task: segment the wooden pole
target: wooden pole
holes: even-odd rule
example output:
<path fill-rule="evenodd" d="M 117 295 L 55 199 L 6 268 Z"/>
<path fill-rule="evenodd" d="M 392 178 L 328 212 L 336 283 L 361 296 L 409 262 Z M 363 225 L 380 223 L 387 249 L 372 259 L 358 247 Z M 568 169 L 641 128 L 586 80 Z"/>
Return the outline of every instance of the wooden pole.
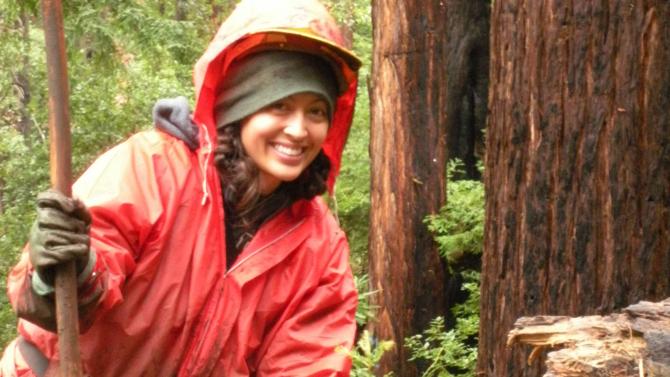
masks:
<path fill-rule="evenodd" d="M 51 178 L 52 187 L 67 196 L 71 196 L 71 146 L 69 120 L 69 92 L 67 76 L 67 66 L 61 2 L 57 0 L 42 0 L 48 72 L 50 146 Z M 60 373 L 61 377 L 81 376 L 81 368 L 78 338 L 79 331 L 78 324 L 76 275 L 75 262 L 70 262 L 57 267 L 55 283 L 56 307 L 60 360 Z"/>

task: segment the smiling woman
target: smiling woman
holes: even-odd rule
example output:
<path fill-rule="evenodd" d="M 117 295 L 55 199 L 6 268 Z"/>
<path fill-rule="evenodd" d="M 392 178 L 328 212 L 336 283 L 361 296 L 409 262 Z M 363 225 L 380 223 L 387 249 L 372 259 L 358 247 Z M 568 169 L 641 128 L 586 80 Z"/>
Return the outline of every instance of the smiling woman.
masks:
<path fill-rule="evenodd" d="M 57 366 L 59 357 L 54 329 L 51 271 L 56 263 L 75 260 L 79 263 L 79 299 L 81 318 L 81 354 L 86 373 L 95 376 L 239 376 L 348 375 L 352 360 L 337 347 L 353 347 L 357 296 L 348 259 L 349 248 L 345 236 L 320 196 L 333 185 L 352 118 L 359 62 L 344 46 L 341 32 L 324 7 L 314 0 L 244 0 L 222 26 L 193 71 L 197 97 L 193 119 L 180 126 L 193 127 L 175 136 L 155 130 L 139 133 L 102 155 L 73 186 L 75 201 L 52 191 L 38 196 L 38 219 L 31 233 L 31 241 L 9 277 L 9 296 L 19 316 L 19 338 L 7 347 L 0 366 L 0 375 L 28 375 Z"/>
<path fill-rule="evenodd" d="M 241 57 L 232 64 L 218 92 L 214 109 L 218 139 L 215 160 L 221 174 L 225 205 L 229 210 L 229 262 L 234 261 L 236 251 L 241 249 L 262 222 L 274 213 L 298 198 L 310 198 L 323 192 L 330 167 L 329 160 L 321 153 L 321 147 L 326 138 L 335 104 L 339 94 L 337 76 L 329 62 L 316 55 L 302 52 L 279 50 L 264 50 Z M 311 164 L 321 154 L 319 162 Z M 285 186 L 274 194 L 283 182 Z"/>
<path fill-rule="evenodd" d="M 304 92 L 287 97 L 272 104 L 257 112 L 244 121 L 241 128 L 241 140 L 245 151 L 255 163 L 260 171 L 259 182 L 260 194 L 265 195 L 271 194 L 282 182 L 289 182 L 298 178 L 317 156 L 325 139 L 329 124 L 328 112 L 329 107 L 327 103 L 321 96 L 308 92 Z"/>

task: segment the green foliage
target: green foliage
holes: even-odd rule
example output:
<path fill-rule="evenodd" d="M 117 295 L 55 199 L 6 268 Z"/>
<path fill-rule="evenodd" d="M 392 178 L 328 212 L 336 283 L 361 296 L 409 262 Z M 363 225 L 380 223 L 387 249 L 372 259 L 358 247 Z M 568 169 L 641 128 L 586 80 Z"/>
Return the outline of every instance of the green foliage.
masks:
<path fill-rule="evenodd" d="M 355 348 L 348 352 L 343 347 L 338 348 L 338 352 L 343 352 L 348 354 L 352 360 L 352 364 L 351 377 L 376 377 L 375 371 L 384 353 L 390 350 L 395 346 L 393 341 L 386 341 L 376 342 L 366 329 L 362 334 Z M 388 373 L 383 377 L 391 377 L 393 373 Z"/>
<path fill-rule="evenodd" d="M 461 275 L 464 282 L 462 288 L 467 294 L 466 302 L 454 305 L 452 313 L 456 319 L 455 327 L 446 330 L 444 318 L 440 317 L 435 318 L 424 332 L 405 339 L 405 345 L 411 352 L 411 361 L 420 360 L 429 363 L 423 377 L 449 377 L 454 376 L 473 377 L 477 358 L 477 338 L 479 326 L 480 276 L 476 266 L 469 266 L 466 260 L 481 256 L 483 244 L 484 210 L 484 190 L 482 182 L 469 180 L 457 180 L 453 178 L 462 173 L 462 163 L 452 160 L 448 165 L 448 176 L 447 191 L 448 203 L 435 215 L 429 216 L 424 220 L 432 233 L 442 256 L 447 260 L 451 273 Z"/>
<path fill-rule="evenodd" d="M 467 279 L 464 285 L 469 294 L 467 302 L 454 307 L 453 312 L 458 317 L 454 328 L 446 331 L 443 317 L 436 317 L 424 332 L 405 339 L 405 345 L 411 352 L 410 361 L 419 360 L 427 361 L 430 365 L 424 372 L 423 377 L 449 377 L 454 376 L 473 377 L 477 358 L 477 347 L 470 345 L 478 333 L 479 323 L 479 274 L 474 271 L 466 274 Z"/>
<path fill-rule="evenodd" d="M 36 142 L 32 148 L 28 147 L 24 142 L 23 136 L 13 129 L 0 128 L 0 186 L 2 190 L 0 200 L 3 211 L 0 216 L 0 271 L 3 275 L 0 279 L 0 290 L 6 293 L 6 281 L 5 274 L 18 259 L 18 252 L 24 242 L 34 215 L 33 206 L 35 194 L 46 187 L 48 183 L 48 167 L 44 163 L 47 158 L 48 151 Z M 5 294 L 1 294 L 0 302 L 0 344 L 6 344 L 15 334 L 15 318 Z"/>
<path fill-rule="evenodd" d="M 457 319 L 455 329 L 459 334 L 460 338 L 466 341 L 472 340 L 478 335 L 479 327 L 480 281 L 480 271 L 469 270 L 462 273 L 464 279 L 463 288 L 468 294 L 468 298 L 464 303 L 455 305 L 451 311 Z"/>
<path fill-rule="evenodd" d="M 193 64 L 213 34 L 217 25 L 213 25 L 205 9 L 210 3 L 185 1 L 185 20 L 177 21 L 172 17 L 173 9 L 161 9 L 158 1 L 117 2 L 72 0 L 64 8 L 64 23 L 67 45 L 73 156 L 73 167 L 77 176 L 100 153 L 140 129 L 151 127 L 151 107 L 158 98 L 180 95 L 192 96 L 191 73 Z M 37 193 L 48 187 L 48 159 L 46 67 L 42 26 L 36 7 L 40 3 L 32 0 L 17 4 L 13 2 L 0 2 L 0 64 L 6 68 L 0 76 L 0 289 L 5 292 L 6 273 L 16 261 L 26 239 L 34 214 L 34 199 Z M 0 297 L 0 344 L 6 344 L 15 334 L 15 318 L 3 293 Z M 27 127 L 23 130 L 19 124 L 28 119 Z"/>
<path fill-rule="evenodd" d="M 357 323 L 360 327 L 364 325 L 374 318 L 378 306 L 370 304 L 370 297 L 379 291 L 369 291 L 369 283 L 367 274 L 363 274 L 361 275 L 355 275 L 354 280 L 358 293 L 358 304 L 355 317 Z"/>
<path fill-rule="evenodd" d="M 369 128 L 369 121 L 365 114 L 369 113 L 367 101 L 367 94 L 363 95 L 359 94 L 359 98 L 357 102 L 357 110 L 347 144 L 343 153 L 343 165 L 336 186 L 334 200 L 337 204 L 336 211 L 342 227 L 347 235 L 351 250 L 351 261 L 355 274 L 361 274 L 367 270 L 367 255 L 369 212 L 370 207 L 369 192 L 369 179 L 370 175 L 368 150 Z"/>
<path fill-rule="evenodd" d="M 352 43 L 354 52 L 361 58 L 363 65 L 360 73 L 364 77 L 369 74 L 371 65 L 372 39 L 371 1 L 367 0 L 328 0 L 324 2 L 331 12 L 352 34 Z"/>
<path fill-rule="evenodd" d="M 324 1 L 335 16 L 339 20 L 352 31 L 353 49 L 357 56 L 362 60 L 363 64 L 359 72 L 359 81 L 355 113 L 347 144 L 343 153 L 343 165 L 337 182 L 334 200 L 336 204 L 335 210 L 346 233 L 350 244 L 352 266 L 356 274 L 363 274 L 367 267 L 367 253 L 369 212 L 370 204 L 369 198 L 370 162 L 368 151 L 370 117 L 369 110 L 369 98 L 367 84 L 371 65 L 372 39 L 370 1 L 354 0 L 334 1 Z"/>
<path fill-rule="evenodd" d="M 435 215 L 430 215 L 424 220 L 439 246 L 440 253 L 452 266 L 463 258 L 465 254 L 481 255 L 483 242 L 484 218 L 484 188 L 482 182 L 470 180 L 454 180 L 453 176 L 462 171 L 463 164 L 459 161 L 451 161 L 448 165 L 448 174 L 447 193 L 448 203 Z"/>
<path fill-rule="evenodd" d="M 165 16 L 154 2 L 121 2 L 112 6 L 106 1 L 79 1 L 69 7 L 69 21 L 66 25 L 69 38 L 69 51 L 72 121 L 75 163 L 79 173 L 98 154 L 106 148 L 121 141 L 131 134 L 151 125 L 151 108 L 156 99 L 181 95 L 192 97 L 193 90 L 190 80 L 193 63 L 206 47 L 207 39 L 201 36 L 197 25 L 209 25 L 202 20 L 178 21 Z M 102 17 L 91 17 L 98 13 Z"/>

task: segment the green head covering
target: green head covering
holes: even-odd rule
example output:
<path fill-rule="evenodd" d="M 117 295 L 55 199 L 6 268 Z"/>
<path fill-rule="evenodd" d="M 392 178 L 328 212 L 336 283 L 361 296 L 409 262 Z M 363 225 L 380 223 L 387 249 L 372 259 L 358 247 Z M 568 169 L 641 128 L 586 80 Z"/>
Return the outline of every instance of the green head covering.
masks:
<path fill-rule="evenodd" d="M 233 63 L 217 96 L 215 107 L 215 115 L 217 128 L 241 120 L 268 105 L 281 99 L 297 93 L 308 92 L 320 95 L 328 102 L 331 119 L 338 93 L 336 75 L 328 62 L 315 55 L 290 51 L 265 51 L 251 55 Z"/>

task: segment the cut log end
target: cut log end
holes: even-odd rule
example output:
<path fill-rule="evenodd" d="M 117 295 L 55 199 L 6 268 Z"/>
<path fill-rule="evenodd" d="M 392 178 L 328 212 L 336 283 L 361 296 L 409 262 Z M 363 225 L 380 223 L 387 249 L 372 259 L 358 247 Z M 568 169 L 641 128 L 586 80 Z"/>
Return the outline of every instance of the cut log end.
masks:
<path fill-rule="evenodd" d="M 545 377 L 597 376 L 622 377 L 659 376 L 670 377 L 670 299 L 657 303 L 641 302 L 624 309 L 623 313 L 606 316 L 590 316 L 580 317 L 548 316 L 520 317 L 508 335 L 507 346 L 512 346 L 518 343 L 535 346 L 528 359 L 529 365 L 539 356 L 544 349 L 553 349 L 547 356 Z"/>

